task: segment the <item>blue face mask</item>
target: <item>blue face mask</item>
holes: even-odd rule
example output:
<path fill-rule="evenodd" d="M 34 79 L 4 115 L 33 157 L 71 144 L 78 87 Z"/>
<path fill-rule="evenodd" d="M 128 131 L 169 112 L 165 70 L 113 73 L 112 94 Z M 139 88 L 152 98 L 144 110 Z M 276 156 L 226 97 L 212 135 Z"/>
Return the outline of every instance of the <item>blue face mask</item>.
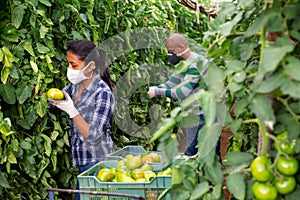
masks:
<path fill-rule="evenodd" d="M 168 59 L 171 64 L 175 65 L 179 63 L 181 59 L 180 58 L 182 55 L 186 53 L 189 49 L 188 47 L 186 50 L 185 50 L 181 53 L 176 54 L 170 53 L 168 53 Z"/>

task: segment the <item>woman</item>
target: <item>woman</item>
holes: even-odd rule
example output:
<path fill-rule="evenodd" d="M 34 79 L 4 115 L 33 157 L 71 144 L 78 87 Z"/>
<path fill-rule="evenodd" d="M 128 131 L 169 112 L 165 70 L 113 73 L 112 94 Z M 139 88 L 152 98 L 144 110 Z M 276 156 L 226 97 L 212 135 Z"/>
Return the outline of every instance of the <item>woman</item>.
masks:
<path fill-rule="evenodd" d="M 66 57 L 68 62 L 67 77 L 70 82 L 63 90 L 65 96 L 65 100 L 57 101 L 49 99 L 50 103 L 69 114 L 71 129 L 72 164 L 74 168 L 79 167 L 79 172 L 81 173 L 100 161 L 105 160 L 107 155 L 113 152 L 113 142 L 110 135 L 111 122 L 115 109 L 115 100 L 112 93 L 113 84 L 111 80 L 106 61 L 106 55 L 103 49 L 95 46 L 91 41 L 83 40 L 76 40 L 70 42 L 67 47 Z M 75 189 L 79 189 L 78 181 Z M 75 199 L 79 199 L 79 195 L 75 195 Z"/>

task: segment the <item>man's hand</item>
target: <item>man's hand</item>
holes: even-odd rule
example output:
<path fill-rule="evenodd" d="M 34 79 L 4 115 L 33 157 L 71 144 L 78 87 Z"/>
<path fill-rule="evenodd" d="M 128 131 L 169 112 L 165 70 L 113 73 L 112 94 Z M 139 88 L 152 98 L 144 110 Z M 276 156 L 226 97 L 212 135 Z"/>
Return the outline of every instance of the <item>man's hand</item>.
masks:
<path fill-rule="evenodd" d="M 71 118 L 73 118 L 79 114 L 79 113 L 75 107 L 73 102 L 71 98 L 70 97 L 67 92 L 63 91 L 65 98 L 65 100 L 54 100 L 49 98 L 48 100 L 50 104 L 51 104 L 62 110 L 67 113 L 70 117 Z"/>
<path fill-rule="evenodd" d="M 147 93 L 148 93 L 148 98 L 150 99 L 154 97 L 155 95 L 155 88 L 156 87 L 152 86 L 150 87 L 149 88 L 149 89 Z"/>

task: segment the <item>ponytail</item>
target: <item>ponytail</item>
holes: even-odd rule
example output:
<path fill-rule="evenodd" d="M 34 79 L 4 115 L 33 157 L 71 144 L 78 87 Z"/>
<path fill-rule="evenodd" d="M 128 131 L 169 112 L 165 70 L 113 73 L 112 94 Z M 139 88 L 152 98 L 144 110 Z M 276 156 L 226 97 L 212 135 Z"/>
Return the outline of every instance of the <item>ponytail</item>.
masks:
<path fill-rule="evenodd" d="M 109 73 L 109 69 L 110 68 L 106 67 L 101 75 L 102 80 L 109 86 L 112 91 L 115 86 L 114 82 L 111 80 L 110 71 Z"/>

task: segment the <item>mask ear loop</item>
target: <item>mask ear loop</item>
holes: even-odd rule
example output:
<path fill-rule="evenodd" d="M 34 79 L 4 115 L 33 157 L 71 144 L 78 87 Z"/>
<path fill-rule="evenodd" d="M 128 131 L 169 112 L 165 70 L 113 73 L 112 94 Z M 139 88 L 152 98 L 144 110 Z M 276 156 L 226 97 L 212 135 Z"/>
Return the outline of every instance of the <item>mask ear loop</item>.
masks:
<path fill-rule="evenodd" d="M 86 67 L 87 69 L 90 65 L 94 64 L 94 65 L 93 69 L 89 69 L 88 72 L 91 73 L 89 77 L 87 77 L 87 79 L 91 79 L 93 75 L 94 71 L 94 70 L 96 67 L 95 68 L 95 63 L 96 62 L 92 61 L 91 62 L 90 61 Z"/>
<path fill-rule="evenodd" d="M 186 53 L 189 49 L 188 47 L 187 49 L 180 53 L 176 54 L 178 57 L 179 57 Z"/>

